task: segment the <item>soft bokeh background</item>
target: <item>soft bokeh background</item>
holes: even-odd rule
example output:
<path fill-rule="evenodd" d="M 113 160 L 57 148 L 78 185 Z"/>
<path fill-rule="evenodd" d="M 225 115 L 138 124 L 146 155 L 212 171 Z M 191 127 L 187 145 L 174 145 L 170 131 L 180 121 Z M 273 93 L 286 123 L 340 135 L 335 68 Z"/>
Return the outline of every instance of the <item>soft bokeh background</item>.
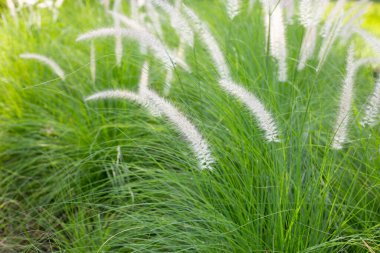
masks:
<path fill-rule="evenodd" d="M 366 16 L 365 23 L 364 21 L 363 25 L 366 29 L 370 30 L 375 34 L 378 36 L 380 36 L 380 1 L 375 1 L 375 2 L 369 10 Z"/>

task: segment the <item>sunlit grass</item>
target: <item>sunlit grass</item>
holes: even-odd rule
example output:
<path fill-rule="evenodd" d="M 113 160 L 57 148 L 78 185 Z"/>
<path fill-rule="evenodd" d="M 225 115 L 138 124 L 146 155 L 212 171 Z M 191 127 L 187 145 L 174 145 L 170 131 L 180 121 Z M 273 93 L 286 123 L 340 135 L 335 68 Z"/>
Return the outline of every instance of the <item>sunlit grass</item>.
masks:
<path fill-rule="evenodd" d="M 186 59 L 192 70 L 190 74 L 177 67 L 172 90 L 167 99 L 191 119 L 208 141 L 216 161 L 213 171 L 198 171 L 196 158 L 176 129 L 163 118 L 151 116 L 146 109 L 128 101 L 112 100 L 84 102 L 85 97 L 98 91 L 114 88 L 136 91 L 143 62 L 147 59 L 151 63 L 150 87 L 162 95 L 164 86 L 165 74 L 160 61 L 141 55 L 137 43 L 125 39 L 122 66 L 116 67 L 113 38 L 95 40 L 97 74 L 95 84 L 90 77 L 90 43 L 75 43 L 76 36 L 89 30 L 113 25 L 112 18 L 104 13 L 104 9 L 92 1 L 66 1 L 57 23 L 48 14 L 43 17 L 41 29 L 35 26 L 28 27 L 23 21 L 17 29 L 8 16 L 0 24 L 0 252 L 290 252 L 380 252 L 380 183 L 379 168 L 380 127 L 363 128 L 359 123 L 363 115 L 366 100 L 373 90 L 374 80 L 372 67 L 361 68 L 356 79 L 352 120 L 350 124 L 349 141 L 342 150 L 332 150 L 333 127 L 338 108 L 341 85 L 344 78 L 347 46 L 337 43 L 319 73 L 315 71 L 317 60 L 311 60 L 303 72 L 296 71 L 303 31 L 297 23 L 288 27 L 289 82 L 282 83 L 277 80 L 277 64 L 266 52 L 266 39 L 261 11 L 257 4 L 253 14 L 242 13 L 233 21 L 228 20 L 224 7 L 216 0 L 211 7 L 209 1 L 185 1 L 208 23 L 225 54 L 234 79 L 259 97 L 276 118 L 281 132 L 281 143 L 267 143 L 255 120 L 244 105 L 224 92 L 217 84 L 217 74 L 203 45 L 197 36 L 194 48 L 186 50 Z M 67 75 L 64 82 L 43 65 L 18 58 L 23 52 L 36 52 L 56 59 Z M 179 39 L 166 24 L 164 41 L 175 46 Z M 118 147 L 123 155 L 118 159 Z"/>

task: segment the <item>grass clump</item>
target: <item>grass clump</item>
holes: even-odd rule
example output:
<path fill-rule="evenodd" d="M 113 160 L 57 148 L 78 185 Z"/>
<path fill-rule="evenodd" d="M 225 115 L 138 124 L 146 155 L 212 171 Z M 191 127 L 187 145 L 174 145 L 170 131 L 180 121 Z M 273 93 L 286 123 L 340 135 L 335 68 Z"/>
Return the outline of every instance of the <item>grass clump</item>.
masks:
<path fill-rule="evenodd" d="M 268 13 L 257 0 L 249 13 L 249 1 L 232 1 L 233 11 L 227 10 L 223 1 L 183 1 L 207 26 L 208 35 L 192 19 L 186 18 L 183 7 L 172 7 L 182 13 L 196 33 L 193 47 L 185 43 L 171 24 L 171 18 L 161 6 L 141 6 L 136 14 L 133 4 L 122 3 L 119 12 L 145 25 L 167 49 L 168 54 L 185 62 L 190 70 L 158 58 L 149 48 L 154 46 L 123 38 L 121 63 L 115 61 L 116 15 L 112 15 L 97 1 L 64 1 L 57 18 L 47 9 L 41 9 L 41 23 L 36 23 L 29 9 L 17 10 L 17 23 L 7 9 L 3 9 L 0 29 L 0 252 L 364 252 L 380 252 L 380 186 L 379 163 L 380 131 L 377 116 L 370 126 L 362 125 L 368 104 L 372 105 L 376 81 L 371 63 L 361 66 L 355 76 L 349 108 L 344 107 L 342 96 L 345 85 L 348 49 L 353 41 L 366 41 L 354 36 L 347 41 L 337 39 L 319 69 L 318 51 L 324 40 L 318 33 L 315 43 L 315 50 L 302 70 L 298 70 L 305 29 L 295 16 L 285 25 L 287 80 L 279 80 L 279 53 L 272 58 L 270 33 L 280 42 L 264 18 Z M 207 142 L 213 158 L 212 170 L 200 170 L 196 153 L 182 133 L 164 117 L 156 117 L 145 107 L 127 100 L 108 99 L 90 102 L 84 98 L 106 90 L 122 90 L 138 94 L 141 72 L 145 61 L 149 62 L 149 88 L 156 96 L 143 98 L 161 113 L 157 101 L 170 105 L 183 114 Z M 271 116 L 278 131 L 278 141 L 270 141 L 258 116 L 262 111 L 247 106 L 246 94 L 253 95 Z M 45 65 L 18 57 L 25 52 L 37 53 L 53 59 L 64 71 L 64 81 Z M 79 35 L 103 27 L 114 28 L 111 38 L 102 38 L 89 43 L 75 43 Z M 346 123 L 347 133 L 339 148 L 334 148 L 334 138 L 339 128 L 338 111 L 343 107 L 351 113 Z M 219 49 L 207 42 L 212 35 Z M 165 92 L 168 79 L 171 85 L 169 94 Z M 223 86 L 219 82 L 234 82 L 231 86 Z M 168 70 L 173 70 L 172 78 L 167 78 Z M 156 16 L 162 25 L 153 22 Z M 95 56 L 95 70 L 91 55 Z M 320 19 L 318 29 L 324 24 Z"/>

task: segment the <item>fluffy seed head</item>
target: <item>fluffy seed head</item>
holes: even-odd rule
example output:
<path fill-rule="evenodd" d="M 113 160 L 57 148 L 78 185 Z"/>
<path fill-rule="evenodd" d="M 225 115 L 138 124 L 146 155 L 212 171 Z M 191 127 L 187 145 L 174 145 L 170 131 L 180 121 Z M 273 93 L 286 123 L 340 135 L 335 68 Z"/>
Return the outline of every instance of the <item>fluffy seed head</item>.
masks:
<path fill-rule="evenodd" d="M 329 3 L 329 0 L 301 0 L 300 3 L 300 18 L 299 16 L 300 21 L 305 27 L 309 27 L 318 25 L 322 18 Z"/>
<path fill-rule="evenodd" d="M 24 59 L 33 59 L 43 63 L 51 68 L 55 74 L 61 78 L 63 81 L 65 78 L 65 74 L 61 67 L 53 60 L 43 55 L 32 53 L 25 53 L 20 55 L 20 57 Z"/>
<path fill-rule="evenodd" d="M 170 4 L 165 0 L 152 0 L 153 4 L 159 7 L 163 10 L 169 15 L 171 22 L 172 27 L 174 28 L 179 35 L 181 40 L 191 47 L 193 47 L 194 41 L 194 37 L 193 32 L 190 26 L 187 21 L 183 16 L 180 11 Z"/>
<path fill-rule="evenodd" d="M 349 49 L 347 60 L 346 72 L 346 76 L 343 85 L 342 90 L 339 107 L 339 110 L 336 123 L 334 129 L 334 138 L 332 144 L 332 148 L 337 149 L 342 149 L 345 142 L 346 142 L 348 131 L 348 123 L 349 125 L 351 107 L 353 96 L 353 88 L 356 70 L 354 59 L 354 47 L 352 44 Z"/>
<path fill-rule="evenodd" d="M 376 82 L 374 91 L 372 95 L 370 97 L 366 108 L 365 115 L 361 122 L 362 127 L 363 126 L 367 126 L 365 125 L 373 126 L 376 124 L 378 115 L 379 115 L 380 105 L 380 77 L 378 77 Z"/>
<path fill-rule="evenodd" d="M 153 35 L 149 33 L 138 30 L 130 29 L 125 29 L 123 28 L 118 31 L 115 28 L 99 28 L 101 29 L 94 30 L 81 35 L 75 41 L 80 41 L 91 40 L 97 38 L 114 36 L 119 31 L 122 36 L 138 41 L 142 45 L 146 46 L 146 47 L 151 49 L 155 56 L 164 63 L 165 67 L 169 68 L 174 67 L 173 64 L 175 64 L 175 58 L 169 50 L 157 39 Z M 178 62 L 178 64 L 186 70 L 189 70 L 189 67 L 183 62 Z"/>
<path fill-rule="evenodd" d="M 241 4 L 240 0 L 227 0 L 226 7 L 228 16 L 231 20 L 240 13 Z"/>

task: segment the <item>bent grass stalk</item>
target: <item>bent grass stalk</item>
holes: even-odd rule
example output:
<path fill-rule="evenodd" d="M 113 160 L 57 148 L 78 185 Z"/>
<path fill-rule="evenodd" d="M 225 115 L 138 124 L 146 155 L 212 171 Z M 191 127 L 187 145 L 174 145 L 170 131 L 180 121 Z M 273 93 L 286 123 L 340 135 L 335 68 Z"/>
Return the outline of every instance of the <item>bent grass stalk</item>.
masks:
<path fill-rule="evenodd" d="M 50 67 L 53 72 L 63 80 L 65 80 L 65 74 L 61 67 L 53 60 L 43 55 L 32 53 L 24 53 L 20 55 L 20 58 L 27 59 L 33 59 L 38 61 Z"/>

